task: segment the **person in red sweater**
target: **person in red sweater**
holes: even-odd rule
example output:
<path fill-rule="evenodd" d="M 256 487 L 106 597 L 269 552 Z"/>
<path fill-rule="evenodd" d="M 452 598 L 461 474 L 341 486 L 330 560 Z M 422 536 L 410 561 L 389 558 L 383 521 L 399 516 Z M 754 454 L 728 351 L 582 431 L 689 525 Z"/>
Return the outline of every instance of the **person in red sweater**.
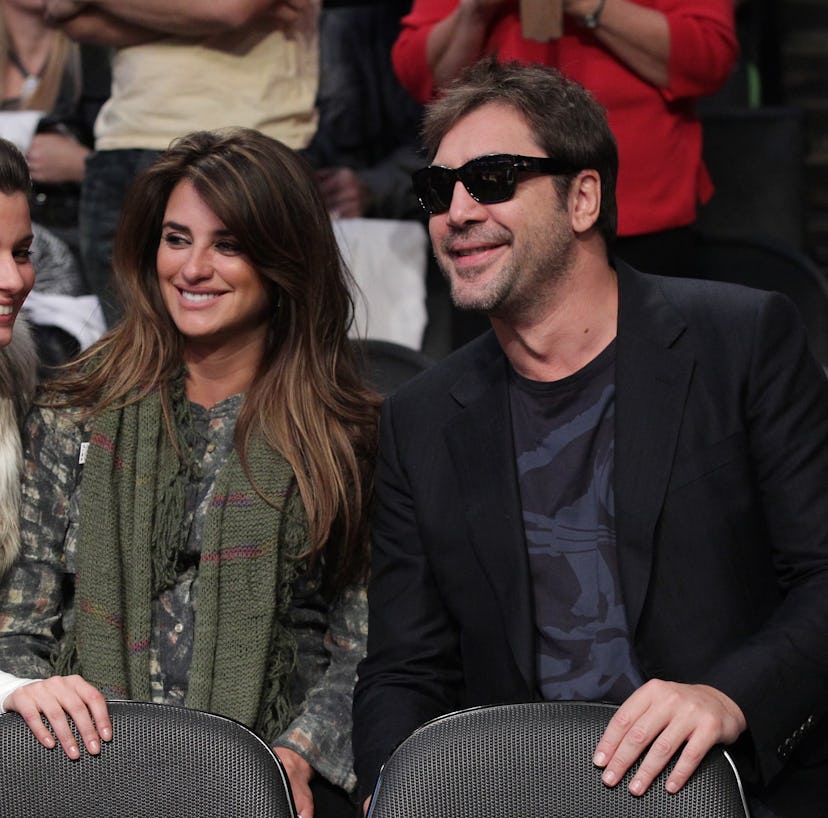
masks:
<path fill-rule="evenodd" d="M 551 65 L 586 87 L 604 107 L 618 144 L 620 163 L 618 178 L 618 239 L 613 251 L 626 261 L 648 272 L 679 275 L 693 245 L 689 227 L 695 221 L 697 204 L 708 200 L 714 189 L 702 159 L 702 127 L 694 109 L 697 98 L 715 93 L 728 78 L 738 51 L 731 0 L 563 0 L 563 35 L 544 43 L 523 38 L 517 0 L 415 0 L 392 52 L 394 67 L 403 86 L 421 103 L 431 99 L 466 66 L 493 52 L 499 59 Z"/>

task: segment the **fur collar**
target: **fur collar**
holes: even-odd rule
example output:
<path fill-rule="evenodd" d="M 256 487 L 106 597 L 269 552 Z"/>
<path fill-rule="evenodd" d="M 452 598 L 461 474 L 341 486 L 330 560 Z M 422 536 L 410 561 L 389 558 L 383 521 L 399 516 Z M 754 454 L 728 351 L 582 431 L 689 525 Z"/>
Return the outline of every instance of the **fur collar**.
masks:
<path fill-rule="evenodd" d="M 28 325 L 19 315 L 14 326 L 13 339 L 7 347 L 0 349 L 0 577 L 18 555 L 20 543 L 19 524 L 20 490 L 20 479 L 22 464 L 21 426 L 34 394 L 37 383 L 37 356 L 34 343 Z"/>

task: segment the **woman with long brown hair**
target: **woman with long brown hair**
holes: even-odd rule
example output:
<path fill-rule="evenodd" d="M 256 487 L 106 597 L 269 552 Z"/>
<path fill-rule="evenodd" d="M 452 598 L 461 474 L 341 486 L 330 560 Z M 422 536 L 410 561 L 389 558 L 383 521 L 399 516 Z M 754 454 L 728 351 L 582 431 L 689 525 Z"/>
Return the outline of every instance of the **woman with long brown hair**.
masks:
<path fill-rule="evenodd" d="M 46 717 L 70 757 L 81 754 L 63 715 L 71 714 L 90 753 L 112 735 L 103 697 L 154 700 L 222 713 L 250 725 L 273 746 L 287 768 L 299 812 L 309 818 L 315 806 L 308 784 L 313 778 L 347 790 L 354 786 L 350 754 L 350 705 L 356 665 L 365 647 L 364 579 L 367 571 L 367 519 L 378 397 L 364 386 L 347 334 L 353 312 L 348 283 L 324 205 L 310 169 L 295 152 L 254 130 L 192 133 L 173 144 L 134 184 L 126 201 L 116 242 L 114 268 L 126 309 L 123 321 L 52 382 L 28 421 L 21 556 L 0 587 L 0 668 L 36 680 L 17 689 L 0 705 L 19 711 L 44 745 L 55 743 L 40 716 Z"/>

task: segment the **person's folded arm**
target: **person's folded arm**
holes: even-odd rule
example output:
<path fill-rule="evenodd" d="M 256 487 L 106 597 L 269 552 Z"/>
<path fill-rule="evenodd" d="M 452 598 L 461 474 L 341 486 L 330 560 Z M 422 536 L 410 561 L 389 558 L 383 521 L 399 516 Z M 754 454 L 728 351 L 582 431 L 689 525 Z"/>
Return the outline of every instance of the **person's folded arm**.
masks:
<path fill-rule="evenodd" d="M 303 13 L 311 4 L 312 0 L 140 0 L 90 0 L 82 8 L 97 10 L 130 24 L 161 33 L 186 37 L 197 37 L 206 36 L 242 27 L 263 14 L 283 15 L 286 21 Z M 81 6 L 74 0 L 46 0 L 47 13 L 55 22 L 71 16 L 71 6 Z"/>
<path fill-rule="evenodd" d="M 79 13 L 67 18 L 53 21 L 52 24 L 61 29 L 68 37 L 77 42 L 111 48 L 123 48 L 139 45 L 156 40 L 162 36 L 159 32 L 129 23 L 106 12 L 88 6 Z"/>
<path fill-rule="evenodd" d="M 662 89 L 667 99 L 702 96 L 715 93 L 726 81 L 733 67 L 738 50 L 731 0 L 695 0 L 678 4 L 675 0 L 662 0 L 653 7 L 641 5 L 633 0 L 605 0 L 594 35 L 617 59 L 645 80 Z M 565 0 L 567 13 L 579 19 L 595 11 L 598 5 L 597 0 Z"/>
<path fill-rule="evenodd" d="M 599 25 L 593 30 L 596 37 L 618 60 L 644 79 L 657 87 L 666 88 L 670 81 L 670 61 L 671 49 L 670 28 L 667 16 L 658 9 L 641 5 L 633 0 L 605 0 L 599 18 Z M 596 10 L 599 0 L 566 0 L 564 7 L 565 12 L 579 21 Z"/>

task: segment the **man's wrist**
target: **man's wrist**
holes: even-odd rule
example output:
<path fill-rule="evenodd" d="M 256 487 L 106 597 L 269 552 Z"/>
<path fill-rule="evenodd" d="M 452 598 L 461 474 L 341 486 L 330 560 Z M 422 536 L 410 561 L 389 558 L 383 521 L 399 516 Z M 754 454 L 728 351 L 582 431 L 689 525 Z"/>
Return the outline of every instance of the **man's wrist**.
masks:
<path fill-rule="evenodd" d="M 599 19 L 604 9 L 606 0 L 598 0 L 598 4 L 592 12 L 583 16 L 581 21 L 584 26 L 590 29 L 594 29 L 598 27 L 599 23 Z"/>

